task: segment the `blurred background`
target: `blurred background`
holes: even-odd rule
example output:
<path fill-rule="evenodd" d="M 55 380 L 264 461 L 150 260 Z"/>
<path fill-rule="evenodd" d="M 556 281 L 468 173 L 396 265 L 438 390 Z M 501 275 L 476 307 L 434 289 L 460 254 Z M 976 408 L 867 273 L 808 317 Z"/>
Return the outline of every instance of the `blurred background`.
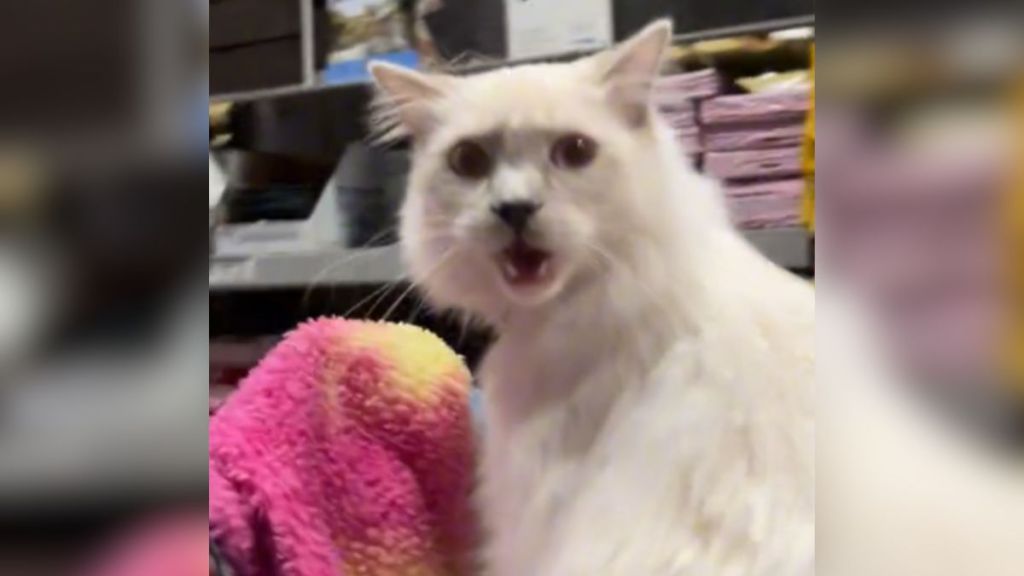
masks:
<path fill-rule="evenodd" d="M 366 143 L 367 60 L 379 58 L 422 68 L 469 73 L 509 63 L 572 58 L 627 36 L 655 17 L 670 15 L 676 24 L 674 45 L 656 100 L 689 153 L 682 160 L 721 180 L 733 218 L 751 242 L 777 263 L 807 278 L 840 282 L 864 300 L 883 328 L 880 337 L 900 366 L 907 386 L 967 434 L 1015 451 L 1024 439 L 1020 389 L 1024 317 L 1024 222 L 1022 30 L 1015 14 L 953 11 L 930 19 L 840 13 L 846 27 L 822 30 L 810 0 L 608 0 L 602 1 L 400 0 L 102 0 L 86 3 L 39 0 L 0 8 L 6 46 L 0 55 L 0 336 L 0 574 L 72 574 L 146 535 L 187 533 L 205 517 L 207 419 L 254 363 L 288 329 L 307 318 L 329 313 L 415 322 L 435 330 L 474 364 L 492 337 L 428 308 L 406 284 L 395 246 L 395 218 L 408 165 L 408 147 L 375 148 Z M 202 155 L 207 159 L 208 203 L 201 209 Z M 204 542 L 183 538 L 205 564 Z M 127 561 L 123 574 L 154 574 Z M 174 566 L 151 558 L 145 566 Z"/>
<path fill-rule="evenodd" d="M 206 377 L 208 308 L 203 275 L 208 244 L 201 191 L 203 157 L 207 155 L 207 3 L 103 0 L 85 3 L 48 1 L 4 4 L 0 11 L 3 47 L 0 51 L 0 261 L 0 574 L 78 574 L 110 539 L 156 513 L 206 515 Z M 205 542 L 197 551 L 205 566 Z"/>

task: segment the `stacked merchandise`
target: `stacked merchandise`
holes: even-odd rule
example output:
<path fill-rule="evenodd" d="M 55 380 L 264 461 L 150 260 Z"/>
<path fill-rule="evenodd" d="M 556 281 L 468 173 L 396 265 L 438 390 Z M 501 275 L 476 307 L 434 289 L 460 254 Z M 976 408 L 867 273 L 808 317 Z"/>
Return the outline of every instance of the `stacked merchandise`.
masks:
<path fill-rule="evenodd" d="M 702 101 L 699 108 L 700 143 L 704 156 L 703 170 L 724 182 L 731 213 L 738 225 L 744 228 L 774 228 L 800 225 L 804 185 L 802 144 L 806 129 L 805 121 L 811 102 L 810 88 L 796 87 L 783 90 L 719 96 Z"/>
<path fill-rule="evenodd" d="M 702 100 L 722 94 L 724 83 L 715 69 L 706 69 L 700 71 L 677 74 L 659 78 L 654 91 L 656 105 L 675 132 L 678 140 L 696 167 L 700 167 L 702 146 L 700 140 L 700 129 L 698 121 L 698 108 Z"/>

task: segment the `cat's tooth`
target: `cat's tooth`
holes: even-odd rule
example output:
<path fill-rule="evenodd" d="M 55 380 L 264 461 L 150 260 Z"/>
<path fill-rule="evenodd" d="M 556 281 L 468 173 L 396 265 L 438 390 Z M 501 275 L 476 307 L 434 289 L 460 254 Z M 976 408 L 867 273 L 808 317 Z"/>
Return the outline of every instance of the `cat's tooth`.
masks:
<path fill-rule="evenodd" d="M 505 272 L 507 276 L 513 279 L 517 279 L 519 277 L 520 273 L 519 269 L 510 261 L 505 261 L 504 266 Z"/>
<path fill-rule="evenodd" d="M 539 277 L 543 277 L 547 276 L 550 267 L 549 264 L 549 260 L 545 259 L 541 263 L 538 269 L 537 276 Z"/>

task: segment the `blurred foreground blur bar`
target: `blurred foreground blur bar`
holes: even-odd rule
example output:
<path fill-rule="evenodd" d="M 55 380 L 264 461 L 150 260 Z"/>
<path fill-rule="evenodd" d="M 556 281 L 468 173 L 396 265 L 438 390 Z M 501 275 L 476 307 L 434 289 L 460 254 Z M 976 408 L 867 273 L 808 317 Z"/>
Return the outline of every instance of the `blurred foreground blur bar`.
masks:
<path fill-rule="evenodd" d="M 819 45 L 818 194 L 819 264 L 823 274 L 854 288 L 878 316 L 887 347 L 918 391 L 949 410 L 949 415 L 970 425 L 1018 438 L 1022 408 L 1004 358 L 1012 327 L 1010 277 L 1012 264 L 1020 260 L 1005 232 L 1016 153 L 1012 99 L 1022 68 L 1024 38 L 1016 21 L 962 14 L 960 18 L 942 23 L 925 18 L 919 26 L 901 25 L 847 29 L 823 38 Z"/>
<path fill-rule="evenodd" d="M 1024 574 L 1024 386 L 1024 310 L 1024 198 L 1024 36 L 1019 6 L 990 9 L 975 5 L 915 3 L 881 10 L 848 5 L 838 11 L 858 14 L 847 19 L 820 18 L 844 27 L 819 26 L 817 94 L 817 169 L 818 371 L 819 377 L 817 527 L 819 547 L 818 568 L 831 576 L 996 576 Z M 834 321 L 837 301 L 849 305 L 872 353 L 860 357 L 846 324 Z M 836 357 L 850 361 L 836 371 Z"/>
<path fill-rule="evenodd" d="M 1018 80 L 1015 108 L 1015 141 L 1016 155 L 1014 177 L 1010 189 L 1010 196 L 1007 201 L 1007 236 L 1009 248 L 1007 253 L 1008 263 L 1010 267 L 1010 291 L 1011 304 L 1010 311 L 1009 344 L 1007 348 L 1006 360 L 1011 378 L 1019 394 L 1024 395 L 1024 72 Z"/>
<path fill-rule="evenodd" d="M 207 300 L 202 276 L 207 247 L 202 164 L 206 151 L 206 1 L 104 0 L 80 2 L 43 0 L 0 4 L 0 290 L 0 574 L 73 574 L 98 543 L 141 517 L 206 505 Z"/>

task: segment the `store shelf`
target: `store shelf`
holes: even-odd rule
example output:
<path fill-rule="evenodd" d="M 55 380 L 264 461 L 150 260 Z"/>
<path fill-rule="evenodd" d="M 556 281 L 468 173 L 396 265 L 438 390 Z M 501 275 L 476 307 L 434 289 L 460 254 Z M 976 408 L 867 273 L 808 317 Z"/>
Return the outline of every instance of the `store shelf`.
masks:
<path fill-rule="evenodd" d="M 209 290 L 260 290 L 280 288 L 308 287 L 321 285 L 378 284 L 403 279 L 404 273 L 397 245 L 354 250 L 350 249 L 325 250 L 300 253 L 277 253 L 244 258 L 212 257 L 209 271 Z M 744 235 L 768 257 L 783 267 L 795 270 L 808 270 L 813 268 L 813 250 L 808 232 L 801 228 L 744 231 Z"/>
<path fill-rule="evenodd" d="M 807 229 L 795 227 L 791 228 L 756 230 L 747 230 L 743 233 L 751 243 L 776 264 L 791 270 L 801 271 L 812 270 L 814 266 L 814 253 L 812 239 Z"/>
<path fill-rule="evenodd" d="M 210 97 L 210 104 L 230 102 L 235 103 L 240 103 L 306 95 L 321 92 L 326 92 L 334 90 L 343 90 L 351 88 L 367 88 L 370 83 L 366 80 L 359 79 L 347 82 L 301 84 L 239 92 L 216 94 Z"/>
<path fill-rule="evenodd" d="M 700 30 L 676 34 L 673 38 L 674 44 L 689 43 L 732 36 L 768 33 L 789 28 L 812 27 L 816 24 L 814 14 L 788 18 L 774 19 L 738 25 Z M 337 83 L 317 81 L 304 84 L 241 92 L 212 95 L 210 103 L 227 102 L 246 102 L 281 98 L 337 90 L 345 90 L 355 88 L 367 88 L 370 83 L 369 79 L 358 79 L 350 81 Z M 565 53 L 525 59 L 503 60 L 495 60 L 451 67 L 450 72 L 457 75 L 476 73 L 503 67 L 542 62 L 564 61 L 587 55 L 592 52 L 573 51 Z"/>
<path fill-rule="evenodd" d="M 811 27 L 815 26 L 815 17 L 812 13 L 808 15 L 774 19 L 772 19 L 749 23 L 681 33 L 673 35 L 673 44 L 688 43 L 745 35 L 765 34 L 790 28 Z"/>
<path fill-rule="evenodd" d="M 360 249 L 332 249 L 293 253 L 275 253 L 243 258 L 211 256 L 209 275 L 209 290 L 251 290 L 326 285 L 359 284 L 371 284 L 391 282 L 402 278 L 403 272 L 397 245 Z"/>

